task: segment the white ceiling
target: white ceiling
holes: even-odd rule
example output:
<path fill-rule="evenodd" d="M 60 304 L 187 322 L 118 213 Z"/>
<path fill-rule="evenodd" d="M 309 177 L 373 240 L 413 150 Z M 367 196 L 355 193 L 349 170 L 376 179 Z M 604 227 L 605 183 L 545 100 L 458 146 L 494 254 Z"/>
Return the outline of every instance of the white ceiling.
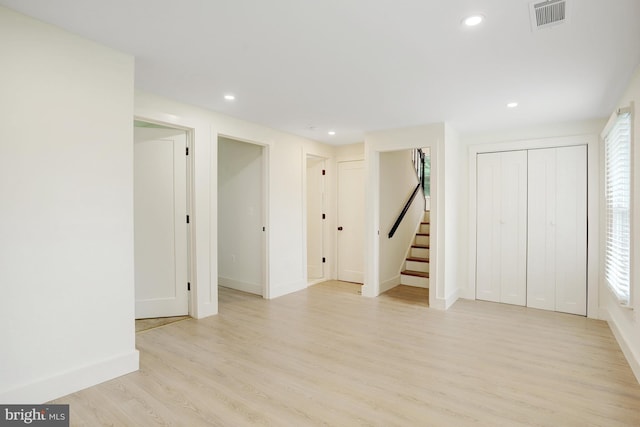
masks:
<path fill-rule="evenodd" d="M 365 131 L 393 128 L 447 121 L 463 133 L 547 123 L 607 117 L 640 60 L 640 0 L 567 0 L 568 22 L 545 30 L 531 31 L 528 0 L 105 0 L 0 0 L 0 4 L 136 56 L 136 88 L 334 145 L 362 141 Z M 462 28 L 461 19 L 474 12 L 487 16 L 485 22 L 476 28 Z M 238 98 L 233 102 L 223 100 L 224 93 L 233 93 Z M 520 102 L 516 109 L 505 108 L 508 101 Z M 336 136 L 328 136 L 328 130 L 336 130 Z"/>

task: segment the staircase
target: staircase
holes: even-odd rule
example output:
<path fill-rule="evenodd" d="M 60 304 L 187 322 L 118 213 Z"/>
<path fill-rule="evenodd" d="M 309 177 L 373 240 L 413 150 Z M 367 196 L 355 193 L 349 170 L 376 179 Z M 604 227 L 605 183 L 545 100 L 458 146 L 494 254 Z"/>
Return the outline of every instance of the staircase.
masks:
<path fill-rule="evenodd" d="M 429 238 L 430 232 L 430 211 L 425 211 L 423 220 L 415 236 L 414 241 L 409 251 L 408 256 L 405 261 L 405 268 L 401 273 L 400 284 L 425 288 L 429 288 L 429 250 L 430 242 Z"/>

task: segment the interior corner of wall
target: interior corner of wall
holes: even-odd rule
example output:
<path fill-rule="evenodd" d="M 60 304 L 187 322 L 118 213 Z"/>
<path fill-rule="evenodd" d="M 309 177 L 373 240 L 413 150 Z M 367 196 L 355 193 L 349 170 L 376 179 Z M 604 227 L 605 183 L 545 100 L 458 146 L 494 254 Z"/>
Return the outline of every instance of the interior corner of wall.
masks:
<path fill-rule="evenodd" d="M 302 280 L 291 283 L 287 285 L 276 287 L 271 287 L 271 291 L 267 299 L 273 299 L 295 292 L 306 289 L 307 285 L 306 281 Z"/>
<path fill-rule="evenodd" d="M 463 288 L 459 289 L 459 292 L 458 297 L 463 299 L 474 300 L 475 300 L 475 293 L 474 289 L 467 287 L 469 288 Z"/>
<path fill-rule="evenodd" d="M 459 299 L 460 295 L 460 290 L 461 289 L 457 288 L 455 290 L 447 295 L 445 299 L 445 310 L 448 309 Z"/>
<path fill-rule="evenodd" d="M 385 281 L 381 283 L 380 288 L 380 294 L 381 294 L 399 285 L 400 283 L 400 274 L 398 274 L 390 279 Z M 363 293 L 364 295 L 364 290 Z"/>
<path fill-rule="evenodd" d="M 441 298 L 436 298 L 431 302 L 430 307 L 431 308 L 438 310 L 445 311 L 447 308 L 445 299 Z"/>
<path fill-rule="evenodd" d="M 606 316 L 606 320 L 628 363 L 638 382 L 640 382 L 640 355 L 636 349 L 629 340 L 627 336 L 622 332 L 622 328 L 618 324 L 615 318 L 609 313 L 607 309 L 603 309 L 607 311 Z"/>

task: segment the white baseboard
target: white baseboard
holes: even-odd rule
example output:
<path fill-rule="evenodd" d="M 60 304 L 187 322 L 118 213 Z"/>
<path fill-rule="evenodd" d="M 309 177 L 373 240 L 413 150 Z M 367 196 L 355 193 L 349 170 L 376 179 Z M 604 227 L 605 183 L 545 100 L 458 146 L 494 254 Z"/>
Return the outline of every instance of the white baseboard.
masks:
<path fill-rule="evenodd" d="M 474 300 L 476 299 L 475 293 L 475 289 L 471 289 L 465 288 L 459 290 L 459 298 Z"/>
<path fill-rule="evenodd" d="M 601 315 L 607 322 L 620 347 L 636 378 L 636 379 L 640 384 L 640 356 L 635 353 L 613 318 L 606 309 L 601 309 Z"/>
<path fill-rule="evenodd" d="M 198 302 L 196 307 L 190 315 L 196 319 L 202 319 L 210 316 L 217 315 L 218 313 L 217 303 L 215 304 L 211 302 Z"/>
<path fill-rule="evenodd" d="M 455 291 L 445 298 L 435 298 L 432 304 L 430 304 L 430 307 L 440 310 L 447 310 L 458 300 L 459 296 L 459 291 L 457 288 Z"/>
<path fill-rule="evenodd" d="M 272 286 L 271 292 L 267 299 L 272 299 L 305 289 L 307 288 L 307 284 L 303 282 L 296 282 L 276 287 Z"/>
<path fill-rule="evenodd" d="M 42 379 L 35 382 L 8 390 L 0 392 L 0 401 L 4 404 L 42 404 L 61 397 L 135 371 L 139 370 L 139 354 L 138 350 L 136 350 L 88 365 Z"/>
<path fill-rule="evenodd" d="M 609 322 L 610 319 L 608 309 L 605 307 L 600 307 L 598 311 L 598 319 L 600 320 L 604 320 L 608 322 Z"/>
<path fill-rule="evenodd" d="M 263 285 L 245 282 L 223 277 L 218 277 L 218 285 L 221 286 L 237 290 L 262 296 L 263 292 L 262 286 Z"/>
<path fill-rule="evenodd" d="M 381 294 L 399 285 L 400 283 L 400 275 L 398 275 L 394 277 L 381 283 L 380 284 L 379 294 Z"/>

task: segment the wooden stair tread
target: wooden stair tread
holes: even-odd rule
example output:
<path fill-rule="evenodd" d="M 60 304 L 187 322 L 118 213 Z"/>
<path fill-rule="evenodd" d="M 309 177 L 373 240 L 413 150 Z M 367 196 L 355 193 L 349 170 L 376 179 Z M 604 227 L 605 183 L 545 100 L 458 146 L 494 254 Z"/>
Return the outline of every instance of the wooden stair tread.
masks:
<path fill-rule="evenodd" d="M 406 260 L 409 261 L 420 262 L 424 262 L 428 263 L 429 262 L 429 258 L 415 257 L 407 257 Z"/>
<path fill-rule="evenodd" d="M 405 275 L 418 277 L 429 278 L 429 274 L 428 272 L 424 272 L 411 270 L 404 270 L 400 273 Z"/>
<path fill-rule="evenodd" d="M 429 249 L 429 245 L 420 245 L 414 244 L 410 247 L 414 248 Z"/>
<path fill-rule="evenodd" d="M 428 236 L 431 234 L 427 233 L 416 233 L 416 236 Z"/>

